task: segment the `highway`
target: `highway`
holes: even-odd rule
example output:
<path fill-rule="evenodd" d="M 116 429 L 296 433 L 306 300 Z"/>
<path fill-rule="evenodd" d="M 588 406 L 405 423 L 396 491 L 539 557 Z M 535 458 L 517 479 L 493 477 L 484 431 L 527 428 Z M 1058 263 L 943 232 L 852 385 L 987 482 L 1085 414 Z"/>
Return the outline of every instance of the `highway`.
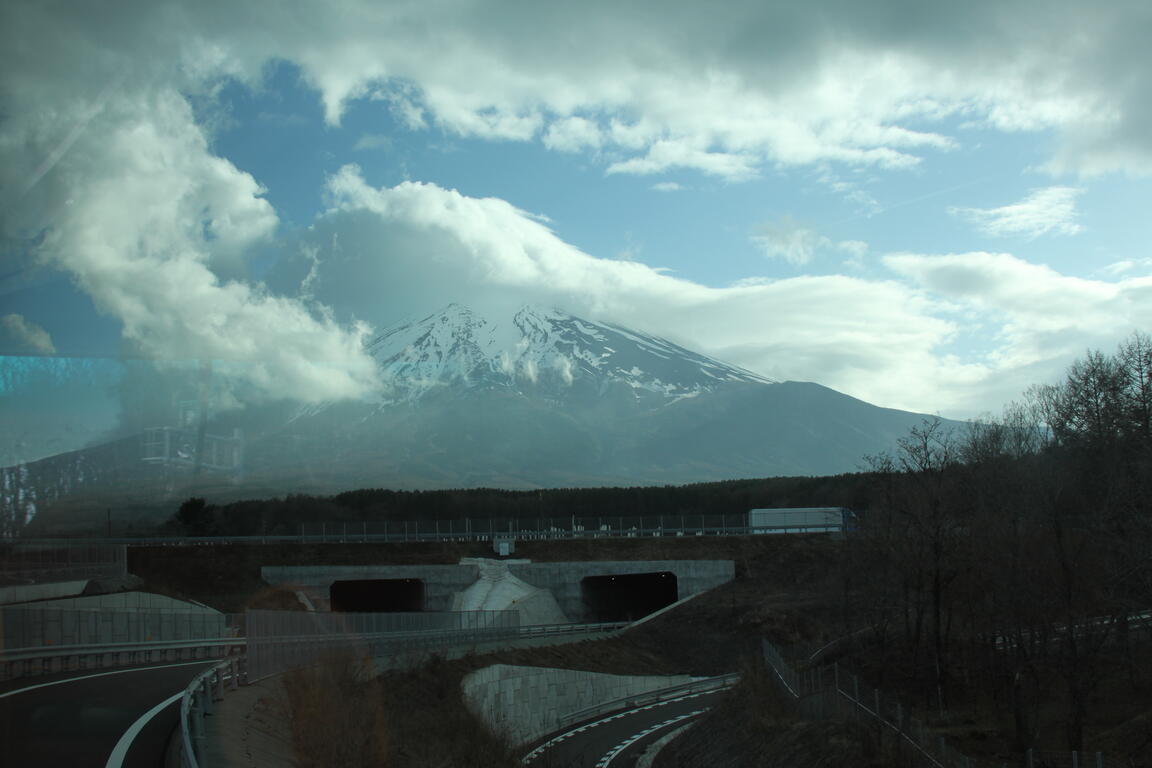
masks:
<path fill-rule="evenodd" d="M 21 768 L 25 766 L 75 768 L 157 768 L 162 765 L 165 747 L 179 716 L 179 695 L 194 676 L 216 661 L 202 660 L 123 669 L 86 671 L 13 681 L 0 688 L 0 765 Z"/>
<path fill-rule="evenodd" d="M 560 766 L 567 768 L 626 768 L 633 766 L 649 745 L 670 731 L 687 723 L 705 712 L 722 690 L 689 694 L 668 700 L 614 713 L 574 726 L 554 735 L 531 751 L 523 760 L 525 765 Z"/>

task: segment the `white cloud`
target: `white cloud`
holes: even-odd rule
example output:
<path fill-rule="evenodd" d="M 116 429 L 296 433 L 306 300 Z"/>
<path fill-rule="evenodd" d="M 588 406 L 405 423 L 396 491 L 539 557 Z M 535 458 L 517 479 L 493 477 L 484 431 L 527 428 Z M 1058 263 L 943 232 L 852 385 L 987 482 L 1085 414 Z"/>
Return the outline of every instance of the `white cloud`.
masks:
<path fill-rule="evenodd" d="M 1127 259 L 1111 263 L 1102 268 L 1101 271 L 1106 274 L 1113 277 L 1117 277 L 1137 271 L 1141 271 L 1152 276 L 1152 256 L 1147 258 L 1131 259 Z"/>
<path fill-rule="evenodd" d="M 933 411 L 956 402 L 958 389 L 981 373 L 979 369 L 937 356 L 933 350 L 953 333 L 953 321 L 935 316 L 935 306 L 918 291 L 896 282 L 838 276 L 751 280 L 728 288 L 712 288 L 664 274 L 641 263 L 591 257 L 560 239 L 545 225 L 502 200 L 470 198 L 435 185 L 409 182 L 378 189 L 367 185 L 354 167 L 346 167 L 329 182 L 333 206 L 308 233 L 308 244 L 323 251 L 312 285 L 318 299 L 382 327 L 457 300 L 484 314 L 510 313 L 524 302 L 536 302 L 563 307 L 572 312 L 653 331 L 688 346 L 778 378 L 815 380 L 877 403 Z M 297 281 L 309 272 L 315 263 L 301 256 L 295 267 Z"/>
<path fill-rule="evenodd" d="M 30 352 L 42 355 L 52 355 L 57 353 L 50 334 L 42 327 L 20 314 L 11 313 L 0 317 L 0 341 L 13 345 L 20 352 Z"/>
<path fill-rule="evenodd" d="M 582 117 L 575 116 L 553 121 L 543 136 L 543 144 L 550 149 L 568 152 L 575 152 L 585 149 L 596 149 L 602 145 L 603 139 L 600 129 L 594 122 Z"/>
<path fill-rule="evenodd" d="M 830 247 L 832 243 L 828 238 L 811 229 L 800 224 L 790 216 L 785 216 L 778 220 L 763 224 L 751 239 L 768 257 L 782 259 L 793 265 L 801 266 L 810 262 L 819 249 Z"/>
<path fill-rule="evenodd" d="M 814 230 L 801 224 L 789 215 L 776 220 L 761 224 L 751 238 L 752 242 L 770 258 L 781 259 L 796 266 L 806 265 L 821 251 L 839 251 L 848 255 L 848 262 L 859 263 L 869 248 L 868 243 L 857 240 L 848 240 L 836 242 Z"/>
<path fill-rule="evenodd" d="M 331 5 L 306 5 L 287 15 L 272 0 L 258 0 L 225 10 L 216 3 L 130 0 L 97 10 L 76 2 L 59 6 L 15 0 L 4 5 L 1 43 L 6 71 L 35 75 L 5 94 L 22 98 L 37 88 L 41 105 L 68 95 L 53 83 L 87 80 L 88 94 L 99 93 L 111 64 L 130 72 L 128 82 L 145 79 L 203 88 L 227 75 L 258 83 L 271 60 L 295 61 L 318 91 L 329 123 L 338 124 L 350 100 L 385 98 L 411 127 L 436 126 L 459 135 L 541 142 L 557 151 L 601 150 L 611 172 L 648 174 L 681 167 L 732 180 L 751 178 L 776 165 L 821 164 L 899 168 L 915 166 L 927 153 L 951 150 L 958 142 L 936 127 L 952 116 L 1001 131 L 1054 131 L 1056 140 L 1050 168 L 1062 172 L 1152 173 L 1152 54 L 1143 43 L 1147 5 L 1139 0 L 1106 0 L 1089 6 L 1070 0 L 937 4 L 909 16 L 900 0 L 863 4 L 825 0 L 800 7 L 737 0 L 722 12 L 691 2 L 634 3 L 625 9 L 607 1 L 494 8 L 477 0 L 394 3 L 347 0 Z"/>
<path fill-rule="evenodd" d="M 1046 266 L 1032 264 L 1010 254 L 976 252 L 944 255 L 892 254 L 883 259 L 889 268 L 954 306 L 954 310 L 1000 329 L 988 357 L 1005 370 L 1036 365 L 1048 365 L 1051 374 L 1088 348 L 1110 348 L 1133 330 L 1152 327 L 1152 277 L 1137 277 L 1112 281 L 1093 280 L 1064 275 Z"/>
<path fill-rule="evenodd" d="M 1017 203 L 990 209 L 968 208 L 951 208 L 950 212 L 971 221 L 985 234 L 995 237 L 1015 235 L 1033 239 L 1046 234 L 1074 235 L 1083 230 L 1077 222 L 1076 199 L 1083 191 L 1078 188 L 1055 186 L 1032 191 L 1025 199 Z"/>
<path fill-rule="evenodd" d="M 202 73 L 228 71 L 221 51 L 192 38 L 173 61 L 161 41 L 137 35 L 157 18 L 147 11 L 115 34 L 121 46 L 151 46 L 155 68 L 132 66 L 134 59 L 89 31 L 103 23 L 99 11 L 81 4 L 61 17 L 38 4 L 24 4 L 0 25 L 8 39 L 0 47 L 0 91 L 6 116 L 0 136 L 0 189 L 8 190 L 0 214 L 3 235 L 27 240 L 30 233 L 41 233 L 35 253 L 39 263 L 65 271 L 90 297 L 98 310 L 119 319 L 125 336 L 150 357 L 242 361 L 238 374 L 268 396 L 316 400 L 363 396 L 377 383 L 374 363 L 361 347 L 368 329 L 360 324 L 341 328 L 321 308 L 269 294 L 259 286 L 237 280 L 249 250 L 268 241 L 279 221 L 254 178 L 212 153 L 185 94 L 205 86 Z M 50 25 L 54 33 L 41 39 L 26 26 L 32 22 Z"/>
<path fill-rule="evenodd" d="M 353 146 L 353 150 L 370 150 L 379 149 L 390 150 L 392 147 L 392 140 L 389 136 L 382 134 L 367 133 L 360 136 Z"/>
<path fill-rule="evenodd" d="M 685 188 L 677 182 L 659 182 L 652 185 L 651 187 L 654 191 L 667 192 L 681 191 Z"/>
<path fill-rule="evenodd" d="M 893 256 L 901 280 L 803 276 L 714 289 L 661 274 L 640 264 L 590 258 L 505 201 L 471 199 L 433 185 L 405 184 L 377 191 L 348 171 L 333 180 L 334 209 L 312 231 L 314 295 L 335 303 L 341 324 L 310 304 L 282 299 L 225 275 L 277 228 L 277 218 L 253 177 L 215 154 L 187 99 L 206 105 L 225 78 L 258 87 L 270 61 L 299 64 L 334 126 L 354 99 L 383 97 L 409 126 L 466 136 L 542 142 L 558 151 L 592 150 L 611 173 L 653 174 L 680 168 L 735 181 L 791 166 L 902 169 L 957 146 L 942 120 L 956 117 L 999 131 L 1051 132 L 1055 148 L 1050 168 L 1070 173 L 1152 173 L 1152 49 L 1144 43 L 1147 2 L 1119 0 L 1088 5 L 1070 0 L 931 4 L 911 16 L 903 3 L 812 2 L 800 7 L 736 0 L 719 13 L 702 3 L 539 3 L 504 7 L 471 0 L 382 3 L 359 0 L 303 6 L 290 15 L 270 0 L 231 4 L 133 0 L 107 5 L 10 0 L 0 10 L 0 225 L 5 237 L 28 239 L 44 232 L 39 258 L 68 271 L 104 311 L 120 317 L 129 336 L 155 354 L 252 359 L 253 379 L 272 392 L 305 397 L 350 397 L 371 386 L 371 362 L 358 347 L 365 330 L 351 319 L 384 320 L 400 309 L 468 296 L 474 284 L 491 301 L 550 296 L 559 304 L 660 332 L 773 376 L 815 379 L 877 402 L 934 410 L 970 400 L 965 389 L 1025 359 L 993 340 L 988 364 L 958 361 L 941 352 L 962 326 L 949 307 L 1006 301 L 1005 339 L 1038 338 L 1061 323 L 1003 280 L 1033 280 L 1048 287 L 1047 300 L 1078 301 L 1099 333 L 1142 317 L 1149 289 L 1139 278 L 1110 283 L 1075 280 L 995 254 L 937 263 Z M 990 227 L 1027 236 L 1070 232 L 1075 218 L 1023 201 L 1024 210 L 978 209 Z M 762 245 L 799 264 L 836 245 L 818 233 L 793 233 Z"/>
<path fill-rule="evenodd" d="M 1069 361 L 1089 347 L 1109 348 L 1134 328 L 1152 327 L 1152 277 L 1109 282 L 1070 277 L 1007 254 L 891 254 L 883 260 L 897 280 L 839 275 L 747 278 L 725 288 L 713 288 L 665 274 L 639 263 L 594 258 L 561 240 L 548 227 L 502 200 L 470 198 L 432 184 L 405 183 L 381 189 L 368 186 L 353 167 L 347 167 L 329 182 L 333 205 L 309 233 L 309 241 L 324 252 L 314 284 L 319 299 L 381 326 L 460 300 L 483 314 L 509 313 L 527 301 L 563 306 L 575 313 L 656 332 L 686 346 L 779 379 L 813 380 L 881 405 L 964 416 L 997 409 L 1029 385 L 1055 377 Z M 864 243 L 828 241 L 824 247 L 851 254 L 866 249 Z M 976 338 L 972 351 L 954 352 L 958 339 Z M 298 269 L 301 276 L 310 268 L 302 259 Z"/>

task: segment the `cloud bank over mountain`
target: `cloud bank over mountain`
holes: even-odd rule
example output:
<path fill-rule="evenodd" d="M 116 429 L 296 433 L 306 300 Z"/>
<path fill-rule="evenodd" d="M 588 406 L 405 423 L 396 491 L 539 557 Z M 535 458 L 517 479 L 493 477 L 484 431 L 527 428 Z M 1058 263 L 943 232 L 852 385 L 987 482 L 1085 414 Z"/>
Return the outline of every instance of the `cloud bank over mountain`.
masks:
<path fill-rule="evenodd" d="M 125 2 L 107 5 L 10 1 L 0 13 L 0 185 L 5 189 L 0 224 L 6 248 L 66 274 L 148 355 L 246 360 L 249 381 L 270 396 L 314 400 L 362 397 L 380 384 L 363 345 L 370 328 L 467 295 L 471 304 L 541 301 L 650 330 L 775 378 L 812 379 L 884 405 L 963 414 L 992 408 L 1088 345 L 1107 345 L 1152 317 L 1147 269 L 1107 278 L 1072 277 L 1005 252 L 890 253 L 876 274 L 749 275 L 726 285 L 710 285 L 584 251 L 568 242 L 536 212 L 418 180 L 381 188 L 347 165 L 327 181 L 332 206 L 305 233 L 286 233 L 259 180 L 214 149 L 214 133 L 231 119 L 219 96 L 228 82 L 259 91 L 273 62 L 291 61 L 320 98 L 328 125 L 337 126 L 355 101 L 379 101 L 413 131 L 539 145 L 551 153 L 581 153 L 605 175 L 653 177 L 680 169 L 732 185 L 799 166 L 838 175 L 914 172 L 928 159 L 959 151 L 969 140 L 964 132 L 1041 134 L 1050 140 L 1044 172 L 1088 179 L 1107 173 L 1142 178 L 1152 173 L 1152 8 L 1138 0 L 939 4 L 826 0 L 801 6 L 729 2 L 722 13 L 696 3 L 498 4 L 461 0 L 380 3 L 358 0 L 322 4 Z M 961 214 L 989 235 L 1034 237 L 1078 233 L 1073 186 L 1055 184 L 1020 202 L 967 208 Z M 794 228 L 765 242 L 769 255 L 794 266 L 809 265 L 818 248 L 842 244 L 855 260 L 866 257 L 867 243 Z M 283 249 L 294 248 L 272 291 L 247 276 L 254 255 Z M 986 354 L 962 359 L 948 352 L 949 342 L 964 334 L 987 337 Z"/>

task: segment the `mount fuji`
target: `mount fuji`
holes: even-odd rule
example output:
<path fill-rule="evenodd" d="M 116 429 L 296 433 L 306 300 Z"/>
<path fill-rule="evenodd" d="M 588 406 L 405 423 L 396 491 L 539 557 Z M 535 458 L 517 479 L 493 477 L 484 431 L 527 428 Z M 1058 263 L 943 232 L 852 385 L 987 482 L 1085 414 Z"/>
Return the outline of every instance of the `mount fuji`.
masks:
<path fill-rule="evenodd" d="M 877 407 L 814 383 L 774 380 L 689 350 L 654 335 L 549 309 L 527 305 L 509 317 L 486 317 L 454 303 L 422 319 L 384 331 L 367 346 L 380 367 L 385 385 L 370 403 L 334 403 L 300 409 L 283 425 L 250 444 L 250 470 L 256 475 L 289 475 L 316 487 L 536 487 L 680 483 L 749 477 L 833 474 L 860 470 L 865 456 L 891 449 L 924 415 Z"/>
<path fill-rule="evenodd" d="M 774 380 L 635 330 L 530 305 L 505 316 L 484 316 L 459 305 L 450 305 L 422 319 L 384 331 L 366 346 L 380 368 L 381 388 L 369 399 L 309 405 L 266 403 L 217 413 L 201 423 L 210 435 L 243 435 L 241 471 L 195 471 L 187 458 L 197 438 L 187 436 L 183 463 L 147 461 L 143 428 L 163 426 L 176 405 L 200 404 L 211 415 L 213 401 L 200 376 L 148 366 L 127 367 L 116 387 L 137 411 L 102 443 L 0 468 L 0 531 L 58 503 L 66 510 L 72 498 L 89 504 L 156 504 L 190 492 L 220 499 L 334 492 L 356 488 L 435 489 L 470 487 L 530 488 L 655 485 L 780 476 L 839 474 L 863 469 L 866 456 L 893 450 L 924 415 L 877 407 L 814 383 Z M 63 369 L 53 376 L 72 381 Z"/>
<path fill-rule="evenodd" d="M 501 390 L 568 400 L 575 393 L 602 395 L 616 384 L 633 389 L 637 397 L 650 395 L 672 399 L 697 395 L 727 383 L 774 383 L 770 379 L 684 349 L 666 340 L 617 326 L 585 320 L 553 309 L 525 306 L 504 323 L 494 323 L 457 304 L 453 304 L 419 321 L 394 328 L 377 337 L 368 347 L 394 391 L 396 400 L 415 400 L 438 388 L 447 387 L 460 391 Z"/>

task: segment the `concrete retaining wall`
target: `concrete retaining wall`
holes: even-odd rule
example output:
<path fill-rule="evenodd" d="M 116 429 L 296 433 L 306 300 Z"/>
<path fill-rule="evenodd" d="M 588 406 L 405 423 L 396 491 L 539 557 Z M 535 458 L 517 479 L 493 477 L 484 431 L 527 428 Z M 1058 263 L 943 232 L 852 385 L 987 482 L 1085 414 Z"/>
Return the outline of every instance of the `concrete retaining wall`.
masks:
<path fill-rule="evenodd" d="M 520 560 L 507 561 L 509 573 L 530 585 L 551 592 L 564 614 L 574 622 L 586 621 L 586 608 L 582 599 L 581 582 L 584 577 L 594 576 L 647 573 L 668 571 L 676 575 L 679 600 L 706 591 L 729 581 L 734 577 L 734 563 L 730 560 L 589 561 L 537 563 Z M 302 591 L 320 611 L 330 610 L 330 586 L 336 581 L 370 579 L 419 579 L 424 581 L 425 611 L 445 611 L 451 609 L 453 596 L 468 589 L 480 576 L 480 567 L 473 562 L 454 565 L 391 566 L 266 566 L 261 569 L 262 578 L 268 583 Z"/>
<path fill-rule="evenodd" d="M 330 589 L 333 582 L 348 580 L 419 579 L 424 582 L 425 611 L 449 611 L 454 593 L 464 591 L 477 580 L 479 572 L 477 565 L 463 565 L 447 564 L 415 566 L 362 565 L 348 566 L 266 566 L 261 569 L 262 580 L 272 585 L 281 585 L 303 592 L 320 612 L 330 610 Z"/>
<path fill-rule="evenodd" d="M 466 676 L 462 682 L 463 692 L 468 705 L 494 730 L 507 733 L 512 740 L 519 744 L 528 743 L 561 727 L 569 715 L 595 705 L 691 681 L 691 676 L 625 676 L 552 668 L 517 666 L 497 664 L 476 671 Z"/>
<path fill-rule="evenodd" d="M 734 576 L 734 562 L 730 560 L 656 560 L 652 561 L 602 561 L 546 563 L 511 563 L 508 570 L 517 577 L 537 587 L 551 591 L 562 611 L 575 621 L 586 621 L 586 607 L 583 602 L 581 581 L 586 577 L 663 572 L 672 572 L 677 578 L 678 599 L 682 599 L 708 590 L 732 580 Z"/>

